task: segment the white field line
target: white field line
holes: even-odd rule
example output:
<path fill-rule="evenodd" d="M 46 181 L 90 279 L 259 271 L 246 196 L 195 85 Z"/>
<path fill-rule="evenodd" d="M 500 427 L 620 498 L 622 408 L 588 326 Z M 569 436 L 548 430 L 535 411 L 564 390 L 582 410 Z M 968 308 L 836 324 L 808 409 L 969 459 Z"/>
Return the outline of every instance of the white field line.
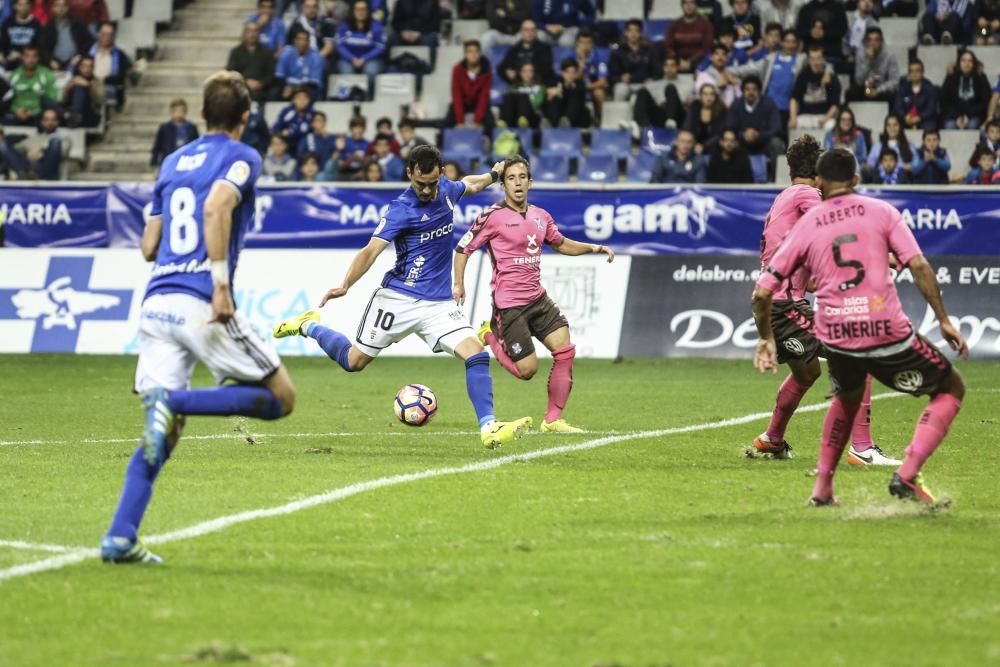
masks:
<path fill-rule="evenodd" d="M 222 531 L 232 526 L 261 519 L 286 515 L 314 507 L 331 503 L 366 492 L 432 478 L 494 469 L 516 462 L 529 461 L 561 454 L 589 450 L 627 441 L 732 427 L 771 417 L 771 412 L 758 412 L 730 419 L 686 426 L 606 436 L 574 444 L 553 447 L 494 458 L 457 467 L 448 467 L 395 475 L 357 483 L 273 507 L 246 511 L 209 520 L 181 529 L 146 537 L 142 540 L 147 544 L 163 544 L 190 539 Z M 53 557 L 0 570 L 0 581 L 58 569 L 98 556 L 98 549 L 78 549 Z M 796 412 L 803 413 L 824 410 L 829 406 L 829 402 L 801 406 Z M 873 401 L 901 396 L 905 394 L 888 393 L 872 396 Z"/>
<path fill-rule="evenodd" d="M 0 547 L 5 547 L 9 548 L 36 551 L 44 551 L 56 553 L 63 553 L 80 550 L 80 547 L 73 547 L 58 545 L 39 543 L 34 543 L 17 540 L 0 540 Z"/>

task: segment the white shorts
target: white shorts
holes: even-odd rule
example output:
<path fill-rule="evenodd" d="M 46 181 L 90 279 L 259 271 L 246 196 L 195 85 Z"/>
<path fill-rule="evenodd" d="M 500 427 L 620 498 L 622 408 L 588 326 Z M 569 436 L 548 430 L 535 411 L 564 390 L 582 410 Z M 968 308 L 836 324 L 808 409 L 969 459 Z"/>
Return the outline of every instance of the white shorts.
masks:
<path fill-rule="evenodd" d="M 143 303 L 139 331 L 139 355 L 135 379 L 135 391 L 140 392 L 156 387 L 177 391 L 189 387 L 195 364 L 200 360 L 218 381 L 260 382 L 274 373 L 282 363 L 269 340 L 262 336 L 238 310 L 227 324 L 209 323 L 212 318 L 211 304 L 189 295 L 180 293 L 154 294 Z"/>
<path fill-rule="evenodd" d="M 437 301 L 417 299 L 388 288 L 378 288 L 374 292 L 359 326 L 356 337 L 356 345 L 364 354 L 376 358 L 382 350 L 412 334 L 418 334 L 433 352 L 446 352 L 452 355 L 460 342 L 475 335 L 462 309 L 452 301 Z"/>

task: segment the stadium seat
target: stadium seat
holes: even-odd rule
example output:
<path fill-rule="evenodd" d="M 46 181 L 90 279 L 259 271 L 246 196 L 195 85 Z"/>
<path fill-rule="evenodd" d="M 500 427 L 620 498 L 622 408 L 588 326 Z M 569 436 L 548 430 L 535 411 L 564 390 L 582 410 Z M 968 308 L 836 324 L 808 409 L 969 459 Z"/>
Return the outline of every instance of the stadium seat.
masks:
<path fill-rule="evenodd" d="M 393 46 L 389 51 L 389 57 L 390 61 L 394 60 L 408 53 L 420 60 L 428 65 L 432 64 L 432 54 L 430 46 L 418 45 L 401 45 L 399 46 Z"/>
<path fill-rule="evenodd" d="M 443 156 L 445 161 L 452 161 L 456 163 L 461 171 L 466 175 L 476 172 L 477 164 L 480 168 L 484 162 L 480 155 L 464 154 L 450 154 L 445 152 Z"/>
<path fill-rule="evenodd" d="M 662 42 L 665 38 L 667 30 L 672 21 L 671 19 L 650 19 L 644 22 L 644 34 L 649 41 L 654 42 Z"/>
<path fill-rule="evenodd" d="M 351 89 L 355 87 L 359 88 L 365 92 L 365 99 L 369 98 L 371 94 L 368 75 L 363 74 L 330 74 L 327 78 L 327 98 L 336 100 L 338 99 L 345 100 Z"/>
<path fill-rule="evenodd" d="M 922 138 L 923 130 L 918 128 L 919 129 L 907 129 L 904 131 L 909 142 L 919 147 L 922 143 Z M 881 134 L 881 125 L 878 129 L 873 129 L 873 142 L 877 140 L 878 135 Z"/>
<path fill-rule="evenodd" d="M 590 155 L 610 155 L 620 159 L 628 156 L 631 150 L 631 137 L 627 130 L 616 130 L 596 129 L 591 132 L 590 151 Z"/>
<path fill-rule="evenodd" d="M 569 158 L 565 155 L 560 155 L 542 154 L 534 159 L 532 166 L 532 172 L 533 180 L 541 182 L 566 182 L 569 178 Z"/>
<path fill-rule="evenodd" d="M 951 160 L 951 169 L 948 175 L 952 178 L 965 175 L 969 168 L 968 161 L 979 142 L 979 130 L 950 130 L 946 129 L 940 131 L 941 139 L 941 145 L 947 149 Z M 921 142 L 914 142 L 919 146 Z"/>
<path fill-rule="evenodd" d="M 416 96 L 416 75 L 409 73 L 384 73 L 375 76 L 375 88 L 374 92 L 376 99 L 385 95 L 396 97 L 394 96 L 405 97 L 411 102 Z"/>
<path fill-rule="evenodd" d="M 917 43 L 917 21 L 912 18 L 900 18 L 884 17 L 879 20 L 878 24 L 883 33 L 884 41 L 886 44 L 910 46 Z M 907 64 L 903 62 L 900 62 L 901 69 Z"/>
<path fill-rule="evenodd" d="M 642 19 L 644 15 L 644 0 L 614 0 L 611 2 L 606 2 L 603 18 L 607 20 L 626 20 L 634 18 Z"/>
<path fill-rule="evenodd" d="M 612 155 L 591 155 L 586 157 L 581 158 L 579 164 L 577 171 L 577 181 L 586 182 L 613 183 L 618 181 L 618 159 Z"/>
<path fill-rule="evenodd" d="M 460 44 L 443 44 L 437 47 L 436 56 L 436 65 L 435 72 L 443 73 L 450 79 L 451 70 L 453 66 L 464 58 L 464 47 Z M 495 67 L 496 63 L 490 63 Z"/>
<path fill-rule="evenodd" d="M 647 151 L 640 151 L 637 155 L 629 157 L 627 162 L 626 177 L 627 181 L 638 183 L 650 183 L 652 170 L 659 156 Z"/>
<path fill-rule="evenodd" d="M 463 155 L 481 156 L 483 152 L 483 134 L 481 130 L 473 128 L 451 128 L 443 130 L 443 144 L 442 149 L 445 154 L 450 156 Z"/>
<path fill-rule="evenodd" d="M 885 117 L 889 112 L 890 108 L 888 102 L 876 101 L 867 101 L 863 102 L 850 102 L 849 107 L 853 110 L 857 125 L 880 131 L 883 125 Z M 821 142 L 826 133 L 818 130 L 817 130 L 818 135 L 817 137 Z"/>
<path fill-rule="evenodd" d="M 287 102 L 279 101 L 269 101 L 264 104 L 264 118 L 269 128 L 276 122 L 283 108 L 287 106 Z"/>
<path fill-rule="evenodd" d="M 335 134 L 340 134 L 347 133 L 349 129 L 349 121 L 354 115 L 354 110 L 357 103 L 351 102 L 323 101 L 325 102 L 317 102 L 314 106 L 315 110 L 323 111 L 327 117 L 327 128 L 330 133 Z"/>
<path fill-rule="evenodd" d="M 622 122 L 626 122 L 631 121 L 633 116 L 631 103 L 626 101 L 606 101 L 602 108 L 601 123 L 600 127 L 603 129 L 618 129 L 622 127 Z"/>
<path fill-rule="evenodd" d="M 676 137 L 676 129 L 649 127 L 642 128 L 640 136 L 640 147 L 643 151 L 647 151 L 652 154 L 657 155 L 669 149 Z"/>
<path fill-rule="evenodd" d="M 172 20 L 173 14 L 173 3 L 169 2 L 137 2 L 133 4 L 132 17 L 149 19 L 157 23 L 168 23 Z"/>
<path fill-rule="evenodd" d="M 125 17 L 125 0 L 104 0 L 108 11 L 109 20 L 113 21 L 117 21 Z"/>
<path fill-rule="evenodd" d="M 780 155 L 776 157 L 776 163 L 775 184 L 782 187 L 791 186 L 791 181 L 788 166 L 787 157 L 784 155 Z"/>
<path fill-rule="evenodd" d="M 457 19 L 452 21 L 451 38 L 452 44 L 457 45 L 462 45 L 466 40 L 481 39 L 482 35 L 489 30 L 489 25 L 486 20 L 478 19 Z"/>
<path fill-rule="evenodd" d="M 680 0 L 653 0 L 651 9 L 649 15 L 649 19 L 676 19 L 682 16 L 681 4 Z"/>
<path fill-rule="evenodd" d="M 438 95 L 428 94 L 425 92 L 418 101 L 410 105 L 408 116 L 428 120 L 439 120 L 445 118 L 451 103 L 450 95 Z"/>
<path fill-rule="evenodd" d="M 495 128 L 492 137 L 494 144 L 498 136 L 505 131 L 512 131 L 517 134 L 521 145 L 520 155 L 527 157 L 533 152 L 533 130 L 530 128 Z M 502 159 L 509 156 L 499 155 L 494 152 L 492 156 L 496 159 Z"/>
<path fill-rule="evenodd" d="M 574 128 L 556 128 L 552 129 L 542 129 L 541 134 L 541 155 L 562 155 L 573 157 L 579 156 L 582 150 L 582 141 L 581 130 Z"/>
<path fill-rule="evenodd" d="M 954 64 L 957 54 L 957 48 L 953 46 L 928 46 L 920 45 L 917 50 L 917 55 L 924 65 L 925 78 L 938 87 L 942 85 L 950 67 Z"/>
<path fill-rule="evenodd" d="M 984 63 L 985 72 L 990 79 L 991 83 L 995 82 L 995 76 L 1000 68 L 1000 46 L 992 45 L 971 45 L 967 48 L 974 53 L 979 61 Z"/>

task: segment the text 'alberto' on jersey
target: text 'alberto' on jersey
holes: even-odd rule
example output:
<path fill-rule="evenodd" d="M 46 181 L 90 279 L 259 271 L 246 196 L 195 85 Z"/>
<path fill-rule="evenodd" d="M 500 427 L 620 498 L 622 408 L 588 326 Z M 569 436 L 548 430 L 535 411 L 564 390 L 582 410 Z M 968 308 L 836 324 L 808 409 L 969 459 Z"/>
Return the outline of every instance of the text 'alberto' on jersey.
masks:
<path fill-rule="evenodd" d="M 394 243 L 397 257 L 395 267 L 384 275 L 382 286 L 422 299 L 441 301 L 452 299 L 452 266 L 454 219 L 454 206 L 465 193 L 465 184 L 441 177 L 437 197 L 429 202 L 422 202 L 411 187 L 392 201 L 372 236 Z"/>
<path fill-rule="evenodd" d="M 209 193 L 217 181 L 233 187 L 240 201 L 232 215 L 230 243 L 227 253 L 231 285 L 240 251 L 255 214 L 255 183 L 261 168 L 261 158 L 255 150 L 222 134 L 210 134 L 181 148 L 167 157 L 162 166 L 153 194 L 151 217 L 162 216 L 163 226 L 160 244 L 145 298 L 158 293 L 184 293 L 211 302 L 213 285 L 205 242 L 203 210 Z"/>

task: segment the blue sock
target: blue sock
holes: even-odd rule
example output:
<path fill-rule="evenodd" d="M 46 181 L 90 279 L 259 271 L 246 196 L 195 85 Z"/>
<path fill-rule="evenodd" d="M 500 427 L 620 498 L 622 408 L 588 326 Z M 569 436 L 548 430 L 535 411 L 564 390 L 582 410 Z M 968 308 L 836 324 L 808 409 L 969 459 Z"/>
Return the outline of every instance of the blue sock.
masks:
<path fill-rule="evenodd" d="M 181 390 L 169 392 L 167 402 L 170 409 L 177 414 L 188 415 L 208 415 L 223 416 L 238 415 L 270 420 L 279 419 L 283 414 L 281 404 L 271 391 L 265 387 L 244 385 L 228 385 L 211 389 Z"/>
<path fill-rule="evenodd" d="M 352 372 L 348 356 L 352 345 L 348 337 L 327 327 L 317 324 L 312 324 L 308 327 L 307 336 L 315 340 L 331 359 L 338 363 L 345 371 Z"/>
<path fill-rule="evenodd" d="M 123 490 L 113 519 L 107 534 L 116 537 L 125 537 L 134 541 L 137 537 L 138 529 L 151 498 L 154 482 L 165 461 L 152 467 L 145 461 L 143 447 L 138 447 L 127 466 Z"/>
<path fill-rule="evenodd" d="M 493 401 L 493 385 L 489 370 L 489 354 L 485 351 L 469 357 L 465 362 L 466 374 L 467 392 L 476 412 L 480 427 L 491 421 L 495 420 Z"/>

